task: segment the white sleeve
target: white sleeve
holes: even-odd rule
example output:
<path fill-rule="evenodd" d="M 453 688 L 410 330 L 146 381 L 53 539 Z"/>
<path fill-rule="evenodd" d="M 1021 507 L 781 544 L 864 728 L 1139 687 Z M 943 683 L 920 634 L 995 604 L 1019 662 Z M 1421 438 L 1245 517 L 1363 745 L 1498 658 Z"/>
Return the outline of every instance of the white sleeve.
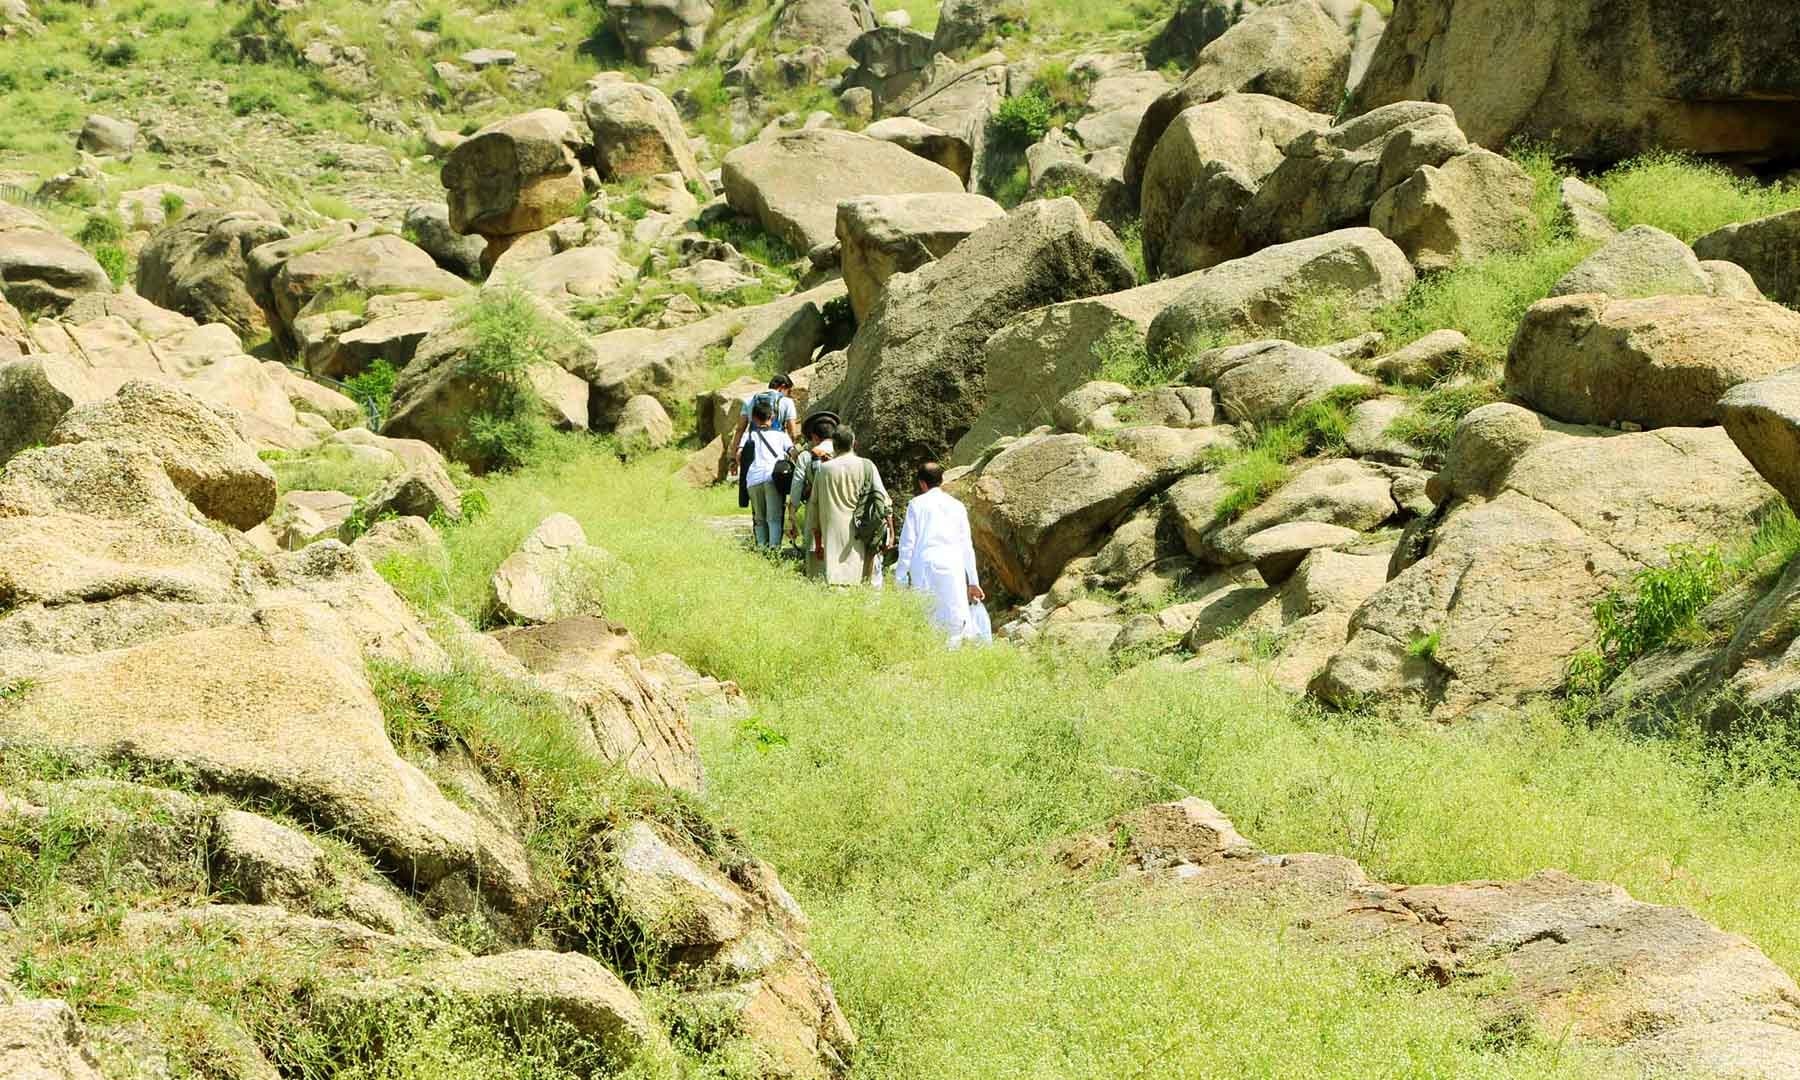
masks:
<path fill-rule="evenodd" d="M 916 500 L 907 510 L 901 534 L 896 564 L 895 579 L 897 584 L 906 585 L 909 581 L 912 560 L 918 540 L 918 530 L 919 507 Z"/>
<path fill-rule="evenodd" d="M 957 516 L 961 534 L 959 539 L 964 554 L 966 583 L 972 586 L 979 586 L 979 582 L 976 557 L 972 542 L 972 533 L 966 509 L 957 503 L 958 512 Z"/>

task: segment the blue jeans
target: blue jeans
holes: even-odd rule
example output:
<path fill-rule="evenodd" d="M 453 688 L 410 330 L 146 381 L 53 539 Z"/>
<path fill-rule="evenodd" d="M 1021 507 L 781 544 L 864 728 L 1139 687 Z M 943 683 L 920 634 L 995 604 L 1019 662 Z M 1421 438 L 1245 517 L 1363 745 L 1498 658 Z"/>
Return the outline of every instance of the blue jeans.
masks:
<path fill-rule="evenodd" d="M 749 487 L 750 502 L 753 516 L 756 546 L 767 548 L 778 548 L 782 541 L 785 508 L 785 498 L 771 481 Z"/>

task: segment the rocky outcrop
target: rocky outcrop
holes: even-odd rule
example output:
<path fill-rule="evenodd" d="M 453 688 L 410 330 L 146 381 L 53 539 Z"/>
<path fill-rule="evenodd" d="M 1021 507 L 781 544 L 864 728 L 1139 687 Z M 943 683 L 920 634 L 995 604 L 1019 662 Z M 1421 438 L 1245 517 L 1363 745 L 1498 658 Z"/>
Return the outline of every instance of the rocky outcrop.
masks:
<path fill-rule="evenodd" d="M 596 164 L 603 179 L 617 181 L 678 172 L 685 182 L 705 186 L 705 178 L 690 147 L 680 116 L 668 98 L 651 85 L 628 82 L 608 82 L 594 89 L 585 102 L 584 114 L 593 133 Z"/>
<path fill-rule="evenodd" d="M 99 1060 L 87 1042 L 85 1030 L 73 1008 L 62 1000 L 18 998 L 0 985 L 0 1073 L 23 1080 L 99 1080 L 103 1076 Z"/>
<path fill-rule="evenodd" d="M 1190 107 L 1176 116 L 1159 139 L 1144 166 L 1140 195 L 1146 265 L 1154 276 L 1173 276 L 1205 268 L 1248 253 L 1238 222 L 1266 176 L 1283 162 L 1282 148 L 1303 133 L 1330 127 L 1330 117 L 1264 94 L 1229 94 L 1215 101 Z"/>
<path fill-rule="evenodd" d="M 840 262 L 853 313 L 859 322 L 867 318 L 888 279 L 943 257 L 968 235 L 1007 214 L 998 204 L 982 195 L 949 193 L 864 197 L 838 203 L 836 229 L 841 251 Z"/>
<path fill-rule="evenodd" d="M 7 203 L 0 203 L 0 295 L 17 308 L 30 313 L 58 313 L 84 294 L 113 292 L 113 283 L 92 255 L 65 237 L 36 215 Z"/>
<path fill-rule="evenodd" d="M 1800 370 L 1790 368 L 1773 375 L 1740 383 L 1725 393 L 1717 405 L 1720 419 L 1737 447 L 1770 485 L 1795 507 L 1800 507 Z"/>
<path fill-rule="evenodd" d="M 1331 355 L 1284 341 L 1259 341 L 1240 346 L 1205 351 L 1196 356 L 1186 375 L 1192 385 L 1210 387 L 1223 412 L 1235 422 L 1264 423 L 1279 421 L 1301 407 L 1322 400 L 1340 391 L 1373 388 L 1374 382 Z"/>
<path fill-rule="evenodd" d="M 134 380 L 125 384 L 112 398 L 72 408 L 58 423 L 48 439 L 52 446 L 109 440 L 138 447 L 158 459 L 174 484 L 203 514 L 244 531 L 264 521 L 275 507 L 276 479 L 228 417 L 194 396 L 162 384 Z"/>
<path fill-rule="evenodd" d="M 629 450 L 640 449 L 659 449 L 669 444 L 674 439 L 674 424 L 668 413 L 657 399 L 648 395 L 638 395 L 628 400 L 614 429 L 614 434 L 622 448 Z"/>
<path fill-rule="evenodd" d="M 1735 384 L 1769 375 L 1792 365 L 1800 350 L 1800 315 L 1765 301 L 1677 295 L 1625 300 L 1586 294 L 1541 301 L 1528 310 L 1507 357 L 1507 392 L 1549 415 L 1571 423 L 1608 424 L 1627 422 L 1646 428 L 1692 426 L 1719 422 L 1718 398 Z"/>
<path fill-rule="evenodd" d="M 714 7 L 706 0 L 607 0 L 605 7 L 609 26 L 634 61 L 650 68 L 653 74 L 664 75 L 688 66 L 704 44 L 714 16 Z"/>
<path fill-rule="evenodd" d="M 266 328 L 266 318 L 246 287 L 247 257 L 252 249 L 288 237 L 288 229 L 253 212 L 201 209 L 185 214 L 158 230 L 138 257 L 135 288 L 144 299 L 202 322 L 223 322 L 242 337 Z"/>
<path fill-rule="evenodd" d="M 1408 178 L 1382 194 L 1370 209 L 1369 224 L 1395 241 L 1420 271 L 1443 270 L 1525 245 L 1533 222 L 1532 205 L 1536 185 L 1520 166 L 1499 154 L 1479 149 L 1450 159 L 1442 166 L 1422 165 Z"/>
<path fill-rule="evenodd" d="M 1374 229 L 1348 229 L 1290 243 L 1276 245 L 1185 278 L 1187 289 L 1152 322 L 1146 345 L 1153 356 L 1221 331 L 1280 327 L 1299 305 L 1321 295 L 1334 296 L 1354 308 L 1368 310 L 1401 299 L 1416 281 L 1416 274 L 1401 249 Z"/>
<path fill-rule="evenodd" d="M 876 121 L 862 131 L 865 136 L 894 144 L 951 171 L 966 185 L 970 182 L 973 165 L 973 148 L 967 140 L 911 117 L 899 116 Z"/>
<path fill-rule="evenodd" d="M 1018 598 L 1035 596 L 1051 588 L 1070 560 L 1083 553 L 1152 486 L 1156 474 L 1126 454 L 1094 447 L 1085 436 L 1069 434 L 1029 435 L 1012 442 L 946 488 L 968 506 L 975 547 L 988 579 Z"/>
<path fill-rule="evenodd" d="M 848 132 L 815 128 L 741 146 L 726 156 L 721 179 L 731 208 L 760 222 L 763 228 L 801 254 L 835 240 L 838 202 L 861 196 L 963 191 L 963 183 L 955 174 L 896 145 Z"/>
<path fill-rule="evenodd" d="M 1341 102 L 1350 64 L 1351 38 L 1317 3 L 1292 3 L 1258 7 L 1204 47 L 1180 85 L 1152 103 L 1133 140 L 1124 167 L 1124 182 L 1133 193 L 1140 189 L 1149 157 L 1174 119 L 1187 109 L 1237 92 L 1275 97 L 1316 113 L 1334 114 Z"/>
<path fill-rule="evenodd" d="M 1054 852 L 1072 872 L 1098 878 L 1111 903 L 1161 906 L 1188 903 L 1280 904 L 1291 932 L 1321 946 L 1367 955 L 1374 949 L 1398 970 L 1429 973 L 1440 987 L 1465 977 L 1500 976 L 1478 1005 L 1482 1017 L 1495 1025 L 1525 1019 L 1595 1049 L 1616 1049 L 1628 1069 L 1711 1076 L 1779 1076 L 1800 1051 L 1800 1035 L 1788 1019 L 1800 1001 L 1800 988 L 1749 941 L 1720 930 L 1687 910 L 1638 902 L 1617 886 L 1586 881 L 1550 869 L 1518 881 L 1473 881 L 1442 885 L 1397 885 L 1372 881 L 1354 861 L 1332 854 L 1263 854 L 1213 804 L 1193 797 L 1129 812 L 1057 845 Z"/>
<path fill-rule="evenodd" d="M 578 615 L 600 615 L 603 604 L 598 582 L 610 557 L 606 552 L 589 544 L 580 523 L 560 512 L 547 517 L 496 570 L 490 582 L 494 615 L 513 625 L 543 624 Z"/>
<path fill-rule="evenodd" d="M 1718 261 L 1701 262 L 1693 251 L 1677 238 L 1651 225 L 1636 225 L 1611 237 L 1593 254 L 1565 274 L 1551 289 L 1550 297 L 1596 292 L 1619 298 L 1639 298 L 1661 294 L 1681 294 L 1723 296 L 1745 299 L 1763 299 L 1753 283 L 1743 281 L 1743 270 L 1735 265 Z"/>
<path fill-rule="evenodd" d="M 623 767 L 640 778 L 690 792 L 699 792 L 702 785 L 701 763 L 680 697 L 672 692 L 639 661 L 635 640 L 624 629 L 592 615 L 575 615 L 532 627 L 516 627 L 497 631 L 493 637 L 543 687 L 563 701 L 578 723 L 577 738 L 598 760 Z"/>
<path fill-rule="evenodd" d="M 1421 0 L 1398 7 L 1362 82 L 1351 98 L 1352 113 L 1406 100 L 1433 100 L 1452 106 L 1472 140 L 1497 151 L 1520 139 L 1552 143 L 1573 157 L 1607 163 L 1656 149 L 1764 160 L 1800 153 L 1800 134 L 1791 122 L 1800 94 L 1800 68 L 1793 59 L 1800 29 L 1771 26 L 1754 8 L 1708 11 L 1636 0 L 1624 4 L 1582 0 L 1545 6 L 1532 0 Z M 1504 57 L 1505 77 L 1495 78 L 1496 58 Z"/>
<path fill-rule="evenodd" d="M 446 191 L 451 229 L 461 234 L 480 234 L 490 239 L 489 267 L 494 261 L 493 240 L 533 232 L 574 213 L 585 192 L 577 152 L 583 143 L 568 115 L 555 109 L 542 109 L 490 123 L 458 146 L 446 159 L 440 176 Z"/>
<path fill-rule="evenodd" d="M 1662 562 L 1673 545 L 1705 545 L 1746 530 L 1773 495 L 1720 428 L 1666 428 L 1655 432 L 1618 434 L 1602 429 L 1561 425 L 1514 405 L 1496 404 L 1473 411 L 1460 424 L 1445 469 L 1433 483 L 1440 516 L 1425 557 L 1405 568 L 1355 613 L 1348 640 L 1311 687 L 1329 702 L 1419 698 L 1443 718 L 1459 716 L 1487 703 L 1508 704 L 1561 686 L 1567 660 L 1595 636 L 1593 605 L 1612 587 L 1640 568 Z M 1427 638 L 1436 642 L 1430 651 L 1413 647 Z"/>
<path fill-rule="evenodd" d="M 829 400 L 862 435 L 865 452 L 890 476 L 901 475 L 926 458 L 943 459 L 979 415 L 987 398 L 983 352 L 988 337 L 1018 314 L 1058 301 L 1119 291 L 1133 286 L 1133 273 L 1116 238 L 1105 227 L 1091 223 L 1073 199 L 1031 203 L 968 236 L 946 256 L 912 273 L 893 278 L 850 347 L 844 380 Z"/>
<path fill-rule="evenodd" d="M 1789 305 L 1800 304 L 1800 230 L 1800 210 L 1794 210 L 1753 221 L 1729 225 L 1701 237 L 1694 242 L 1694 254 L 1701 259 L 1729 261 L 1747 270 L 1761 291 L 1771 299 Z"/>

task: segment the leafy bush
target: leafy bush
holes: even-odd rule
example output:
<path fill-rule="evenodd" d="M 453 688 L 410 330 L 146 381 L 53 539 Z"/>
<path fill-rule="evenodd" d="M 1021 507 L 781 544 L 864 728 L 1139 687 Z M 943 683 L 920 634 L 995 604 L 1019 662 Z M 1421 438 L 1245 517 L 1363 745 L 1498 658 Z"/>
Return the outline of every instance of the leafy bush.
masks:
<path fill-rule="evenodd" d="M 1249 446 L 1216 454 L 1213 461 L 1229 491 L 1216 509 L 1217 520 L 1224 522 L 1235 520 L 1288 481 L 1292 461 L 1307 455 L 1337 456 L 1345 452 L 1351 406 L 1380 393 L 1379 388 L 1356 386 L 1341 388 L 1321 400 L 1296 409 L 1283 422 L 1256 427 Z"/>
<path fill-rule="evenodd" d="M 469 416 L 465 437 L 471 457 L 486 469 L 516 468 L 530 459 L 549 430 L 542 403 L 528 377 L 534 366 L 557 363 L 555 358 L 571 346 L 570 332 L 547 315 L 527 293 L 513 287 L 483 289 L 459 314 L 461 326 L 471 341 L 459 362 L 460 374 L 482 384 L 485 403 Z"/>
<path fill-rule="evenodd" d="M 129 267 L 128 255 L 119 244 L 100 244 L 92 249 L 92 255 L 115 285 L 123 285 L 127 278 Z"/>
<path fill-rule="evenodd" d="M 1701 235 L 1728 224 L 1749 220 L 1800 207 L 1800 188 L 1762 185 L 1734 175 L 1718 164 L 1674 153 L 1655 153 L 1624 163 L 1600 178 L 1598 184 L 1609 196 L 1611 217 L 1621 228 L 1643 223 L 1655 226 L 1691 243 Z"/>
<path fill-rule="evenodd" d="M 164 193 L 160 201 L 161 208 L 165 216 L 165 220 L 171 222 L 178 220 L 185 213 L 186 207 L 185 199 L 178 193 L 171 191 Z"/>
<path fill-rule="evenodd" d="M 233 91 L 228 95 L 227 106 L 235 116 L 246 116 L 258 112 L 283 112 L 279 100 L 272 91 L 264 87 L 252 87 Z"/>
<path fill-rule="evenodd" d="M 1180 350 L 1164 349 L 1155 358 L 1150 355 L 1142 332 L 1125 325 L 1115 327 L 1092 346 L 1091 354 L 1096 364 L 1096 379 L 1125 384 L 1135 389 L 1146 389 L 1168 384 L 1183 373 L 1186 358 Z"/>
<path fill-rule="evenodd" d="M 1023 93 L 1003 100 L 995 111 L 991 123 L 994 134 L 1002 141 L 1016 147 L 1030 145 L 1042 139 L 1056 123 L 1056 107 L 1048 92 L 1039 83 Z"/>
<path fill-rule="evenodd" d="M 386 417 L 390 409 L 399 372 L 392 363 L 384 359 L 376 359 L 363 372 L 344 380 L 344 392 L 379 417 Z"/>
<path fill-rule="evenodd" d="M 1387 428 L 1386 435 L 1424 450 L 1428 457 L 1439 460 L 1448 452 L 1457 426 L 1465 415 L 1482 406 L 1502 399 L 1499 384 L 1483 380 L 1467 380 L 1441 383 L 1418 394 L 1409 401 L 1406 408 Z"/>
<path fill-rule="evenodd" d="M 88 217 L 76 235 L 77 242 L 91 249 L 104 244 L 119 244 L 124 238 L 124 229 L 122 223 L 114 215 L 96 214 Z"/>
<path fill-rule="evenodd" d="M 99 63 L 112 67 L 125 67 L 133 64 L 139 59 L 139 51 L 136 43 L 128 39 L 100 44 L 90 45 L 89 55 Z"/>
<path fill-rule="evenodd" d="M 1594 609 L 1598 634 L 1595 648 L 1572 659 L 1570 666 L 1571 682 L 1581 689 L 1601 690 L 1636 660 L 1679 639 L 1700 637 L 1696 617 L 1728 584 L 1732 574 L 1717 548 L 1690 549 L 1672 551 L 1668 565 L 1640 570 L 1625 589 L 1612 591 Z"/>

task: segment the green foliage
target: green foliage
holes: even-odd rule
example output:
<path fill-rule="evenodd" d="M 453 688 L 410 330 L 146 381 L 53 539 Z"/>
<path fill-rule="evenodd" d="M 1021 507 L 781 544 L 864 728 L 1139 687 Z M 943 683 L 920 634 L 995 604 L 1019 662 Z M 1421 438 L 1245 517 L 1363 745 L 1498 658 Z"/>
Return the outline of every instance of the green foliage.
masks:
<path fill-rule="evenodd" d="M 1580 689 L 1602 689 L 1639 658 L 1678 640 L 1698 637 L 1697 615 L 1723 590 L 1730 578 L 1724 558 L 1714 549 L 1676 549 L 1666 565 L 1639 570 L 1625 590 L 1612 592 L 1594 608 L 1598 635 L 1595 651 L 1577 656 L 1571 663 L 1571 677 Z"/>
<path fill-rule="evenodd" d="M 390 410 L 399 373 L 392 363 L 384 359 L 377 359 L 361 372 L 344 380 L 344 392 L 376 416 L 385 418 Z"/>
<path fill-rule="evenodd" d="M 1212 464 L 1229 490 L 1216 509 L 1217 521 L 1226 522 L 1237 519 L 1287 482 L 1291 475 L 1291 463 L 1306 455 L 1336 456 L 1346 452 L 1345 440 L 1350 424 L 1349 410 L 1357 403 L 1379 394 L 1379 388 L 1354 386 L 1341 388 L 1321 400 L 1296 409 L 1282 422 L 1246 428 L 1254 431 L 1249 445 L 1213 454 Z"/>
<path fill-rule="evenodd" d="M 1503 394 L 1498 384 L 1491 381 L 1463 379 L 1442 382 L 1410 397 L 1405 409 L 1387 428 L 1386 435 L 1424 450 L 1433 460 L 1441 460 L 1448 453 L 1456 428 L 1464 416 L 1475 409 L 1502 399 Z"/>
<path fill-rule="evenodd" d="M 91 249 L 100 245 L 120 243 L 125 235 L 123 225 L 117 217 L 109 214 L 98 214 L 89 216 L 74 238 L 82 245 Z"/>
<path fill-rule="evenodd" d="M 115 285 L 123 285 L 127 279 L 129 268 L 129 258 L 123 247 L 117 244 L 102 244 L 92 249 L 92 255 Z"/>
<path fill-rule="evenodd" d="M 1674 153 L 1654 153 L 1620 165 L 1600 178 L 1597 185 L 1609 196 L 1611 217 L 1622 228 L 1637 224 L 1651 224 L 1689 243 L 1710 231 L 1735 222 L 1746 221 L 1800 207 L 1800 187 L 1766 186 L 1732 174 L 1718 164 Z"/>
<path fill-rule="evenodd" d="M 574 344 L 570 331 L 547 315 L 529 294 L 513 287 L 484 288 L 459 314 L 460 327 L 471 340 L 459 362 L 461 375 L 481 383 L 485 403 L 468 417 L 464 439 L 472 457 L 486 469 L 516 468 L 526 463 L 542 445 L 549 428 L 542 403 L 528 377 L 534 366 L 551 365 Z"/>
<path fill-rule="evenodd" d="M 1042 139 L 1057 122 L 1057 106 L 1042 84 L 1035 84 L 1024 93 L 1003 99 L 990 121 L 993 134 L 1000 141 L 1015 147 L 1028 146 Z"/>
<path fill-rule="evenodd" d="M 1134 219 L 1125 224 L 1120 233 L 1120 239 L 1137 282 L 1146 283 L 1151 280 L 1144 254 L 1142 228 L 1141 220 Z"/>
<path fill-rule="evenodd" d="M 178 220 L 184 215 L 186 208 L 186 200 L 178 193 L 171 191 L 163 193 L 160 201 L 160 205 L 166 221 L 171 222 Z"/>
<path fill-rule="evenodd" d="M 1097 379 L 1120 383 L 1136 389 L 1146 389 L 1168 384 L 1182 375 L 1186 367 L 1185 356 L 1178 350 L 1166 349 L 1151 357 L 1142 331 L 1122 323 L 1107 332 L 1091 349 Z"/>
<path fill-rule="evenodd" d="M 340 491 L 359 498 L 372 494 L 387 480 L 388 474 L 383 468 L 370 464 L 367 458 L 357 455 L 350 447 L 327 444 L 303 451 L 265 451 L 261 456 L 276 476 L 278 491 Z"/>
<path fill-rule="evenodd" d="M 89 46 L 89 55 L 98 62 L 109 67 L 129 67 L 139 59 L 139 50 L 137 44 L 130 40 L 118 40 L 104 43 L 95 43 Z"/>
<path fill-rule="evenodd" d="M 1434 660 L 1441 641 L 1441 631 L 1433 631 L 1432 633 L 1415 638 L 1407 647 L 1407 656 L 1417 659 Z"/>
<path fill-rule="evenodd" d="M 494 508 L 488 519 L 449 530 L 448 590 L 460 612 L 478 612 L 493 568 L 549 508 L 570 512 L 636 573 L 607 592 L 608 615 L 633 628 L 647 652 L 670 651 L 746 691 L 755 719 L 787 740 L 775 746 L 737 718 L 696 719 L 712 803 L 743 827 L 758 855 L 776 865 L 812 919 L 812 942 L 862 1040 L 853 1073 L 859 1080 L 1303 1075 L 1510 1078 L 1611 1075 L 1606 1059 L 1572 1042 L 1493 1036 L 1477 984 L 1442 992 L 1396 976 L 1391 960 L 1319 947 L 1278 912 L 1216 904 L 1137 905 L 1069 879 L 1042 854 L 1053 841 L 1147 802 L 1193 794 L 1216 803 L 1263 849 L 1353 854 L 1379 879 L 1408 882 L 1519 878 L 1548 866 L 1623 885 L 1644 900 L 1688 906 L 1766 949 L 1779 965 L 1800 962 L 1800 865 L 1785 856 L 1800 839 L 1800 788 L 1776 772 L 1785 743 L 1777 730 L 1722 752 L 1697 741 L 1649 740 L 1615 728 L 1565 724 L 1547 710 L 1471 727 L 1316 714 L 1255 683 L 1150 665 L 1125 674 L 1004 646 L 946 654 L 906 596 L 830 593 L 693 525 L 733 504 L 730 492 L 693 493 L 670 476 L 680 455 L 667 452 L 628 466 L 573 438 L 533 470 L 481 480 Z M 766 634 L 768 610 L 805 612 L 779 635 Z M 720 604 L 718 597 L 746 595 L 758 604 Z"/>
<path fill-rule="evenodd" d="M 279 98 L 268 87 L 245 87 L 228 94 L 227 103 L 228 107 L 233 114 L 241 117 L 260 112 L 284 113 Z"/>
<path fill-rule="evenodd" d="M 792 265 L 805 257 L 805 253 L 796 251 L 783 240 L 765 231 L 754 221 L 733 215 L 727 215 L 704 220 L 700 229 L 708 238 L 732 244 L 741 254 L 768 267 L 782 267 Z"/>

